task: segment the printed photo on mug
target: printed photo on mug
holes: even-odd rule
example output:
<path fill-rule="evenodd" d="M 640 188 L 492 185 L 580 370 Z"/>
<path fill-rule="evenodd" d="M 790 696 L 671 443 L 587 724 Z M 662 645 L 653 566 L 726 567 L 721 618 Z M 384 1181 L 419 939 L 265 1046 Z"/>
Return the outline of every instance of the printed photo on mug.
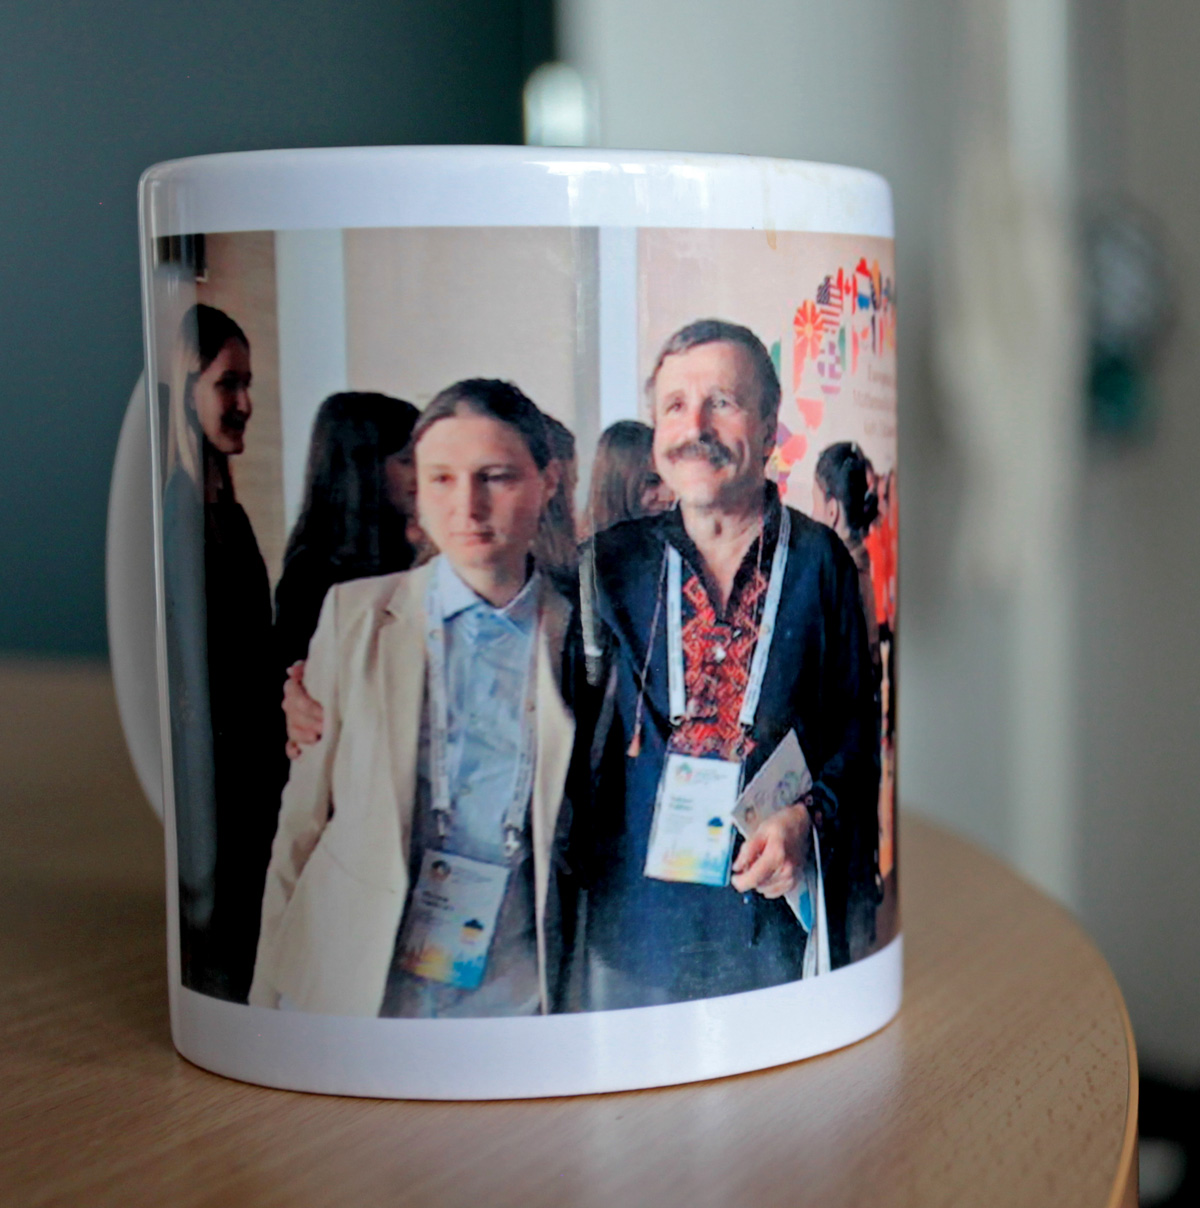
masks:
<path fill-rule="evenodd" d="M 897 935 L 895 639 L 897 630 L 896 304 L 893 241 L 880 236 L 742 229 L 576 226 L 409 227 L 205 232 L 156 239 L 149 268 L 161 481 L 162 573 L 182 985 L 210 998 L 307 1015 L 438 1020 L 578 1014 L 709 1000 L 826 976 L 883 950 Z"/>

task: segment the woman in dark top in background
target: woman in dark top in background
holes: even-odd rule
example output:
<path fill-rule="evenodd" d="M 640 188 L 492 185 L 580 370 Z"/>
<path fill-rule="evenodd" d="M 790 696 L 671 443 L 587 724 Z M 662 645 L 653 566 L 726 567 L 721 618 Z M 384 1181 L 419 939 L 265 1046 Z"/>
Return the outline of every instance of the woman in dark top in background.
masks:
<path fill-rule="evenodd" d="M 172 697 L 172 744 L 180 901 L 182 978 L 191 989 L 236 1001 L 246 1001 L 257 943 L 262 892 L 277 816 L 283 775 L 277 665 L 272 653 L 270 589 L 266 569 L 247 515 L 236 499 L 229 459 L 244 452 L 246 427 L 252 415 L 250 343 L 239 325 L 221 310 L 197 303 L 184 316 L 171 386 L 167 478 L 163 507 L 168 666 Z"/>
<path fill-rule="evenodd" d="M 304 502 L 285 551 L 282 574 L 275 591 L 276 650 L 285 669 L 305 658 L 327 589 L 337 583 L 410 569 L 417 559 L 417 551 L 409 537 L 408 525 L 414 511 L 415 474 L 407 447 L 419 413 L 412 404 L 383 394 L 346 392 L 332 395 L 322 403 L 315 418 L 310 442 Z"/>
<path fill-rule="evenodd" d="M 879 629 L 869 555 L 864 539 L 880 512 L 873 465 L 856 442 L 840 442 L 829 446 L 820 454 L 814 472 L 813 517 L 835 530 L 856 564 L 872 662 L 878 685 L 881 665 Z"/>
<path fill-rule="evenodd" d="M 653 429 L 637 420 L 618 420 L 600 435 L 592 468 L 589 493 L 587 522 L 590 533 L 580 549 L 581 586 L 580 611 L 587 673 L 590 683 L 599 674 L 601 654 L 596 628 L 594 605 L 596 592 L 594 538 L 597 534 L 621 522 L 663 513 L 673 505 L 674 497 L 658 473 L 653 459 Z"/>
<path fill-rule="evenodd" d="M 869 553 L 864 540 L 880 512 L 874 467 L 857 442 L 838 442 L 823 449 L 814 469 L 813 517 L 832 528 L 844 543 L 856 566 L 874 676 L 876 705 L 882 710 L 882 653 Z M 860 847 L 853 857 L 860 867 L 874 868 L 875 897 L 864 894 L 847 905 L 846 932 L 851 960 L 857 960 L 873 950 L 877 942 L 877 907 L 884 897 L 884 888 L 879 872 L 879 828 L 859 832 Z M 881 761 L 887 753 L 881 750 Z"/>

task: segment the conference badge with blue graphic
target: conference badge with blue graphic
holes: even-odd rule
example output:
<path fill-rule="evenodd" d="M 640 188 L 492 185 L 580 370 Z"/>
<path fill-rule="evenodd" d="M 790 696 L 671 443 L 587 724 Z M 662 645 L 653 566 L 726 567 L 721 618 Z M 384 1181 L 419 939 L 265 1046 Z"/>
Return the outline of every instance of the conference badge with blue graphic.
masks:
<path fill-rule="evenodd" d="M 402 967 L 410 974 L 463 989 L 476 989 L 483 981 L 490 946 L 507 883 L 508 868 L 428 849 L 424 854 L 420 875 L 404 923 L 400 942 Z"/>
<path fill-rule="evenodd" d="M 669 753 L 660 785 L 644 871 L 646 876 L 661 880 L 723 887 L 728 882 L 732 850 L 732 813 L 740 791 L 742 766 L 739 762 Z"/>

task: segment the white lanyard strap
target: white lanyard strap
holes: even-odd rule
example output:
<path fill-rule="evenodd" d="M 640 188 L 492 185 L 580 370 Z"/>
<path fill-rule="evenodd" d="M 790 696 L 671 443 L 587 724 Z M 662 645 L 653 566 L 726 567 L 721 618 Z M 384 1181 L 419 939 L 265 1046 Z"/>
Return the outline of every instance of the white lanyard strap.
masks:
<path fill-rule="evenodd" d="M 790 516 L 786 506 L 781 508 L 781 521 L 772 563 L 765 604 L 751 665 L 749 680 L 739 715 L 739 723 L 746 729 L 753 725 L 765 677 L 769 654 L 774 634 L 788 556 L 790 536 Z"/>
<path fill-rule="evenodd" d="M 781 508 L 781 522 L 772 561 L 763 612 L 757 637 L 747 685 L 739 713 L 739 724 L 748 729 L 753 724 L 762 689 L 775 628 L 788 556 L 791 522 L 787 506 Z M 678 726 L 686 718 L 687 708 L 682 633 L 682 559 L 677 549 L 668 542 L 667 555 L 667 626 L 669 705 L 672 726 Z M 765 526 L 759 540 L 765 540 Z"/>
<path fill-rule="evenodd" d="M 682 638 L 682 572 L 681 557 L 674 545 L 668 543 L 667 554 L 667 625 L 669 704 L 671 725 L 676 727 L 684 720 L 686 713 L 686 695 Z"/>
<path fill-rule="evenodd" d="M 449 726 L 445 647 L 445 627 L 433 580 L 426 595 L 426 639 L 428 670 L 428 696 L 430 707 L 430 774 L 433 810 L 439 839 L 445 839 L 453 826 L 454 802 L 451 792 L 447 750 Z M 541 630 L 542 608 L 539 594 L 536 622 L 525 680 L 520 719 L 521 736 L 514 774 L 512 794 L 503 821 L 505 853 L 511 858 L 519 848 L 531 798 L 536 758 L 536 677 L 537 653 Z"/>

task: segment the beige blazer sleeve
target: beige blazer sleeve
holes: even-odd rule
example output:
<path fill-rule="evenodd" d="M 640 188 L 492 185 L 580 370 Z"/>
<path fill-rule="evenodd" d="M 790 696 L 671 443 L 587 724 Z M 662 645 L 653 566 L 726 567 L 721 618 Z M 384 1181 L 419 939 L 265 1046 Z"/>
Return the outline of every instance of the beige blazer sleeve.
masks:
<path fill-rule="evenodd" d="M 342 722 L 338 685 L 339 644 L 338 623 L 338 587 L 334 587 L 327 593 L 306 662 L 304 680 L 306 691 L 324 707 L 324 722 L 321 740 L 309 747 L 292 764 L 289 779 L 285 787 L 265 885 L 259 942 L 249 1001 L 254 1005 L 277 1007 L 279 997 L 274 978 L 275 947 L 282 919 L 298 880 L 329 819 L 332 796 L 332 768 Z"/>

